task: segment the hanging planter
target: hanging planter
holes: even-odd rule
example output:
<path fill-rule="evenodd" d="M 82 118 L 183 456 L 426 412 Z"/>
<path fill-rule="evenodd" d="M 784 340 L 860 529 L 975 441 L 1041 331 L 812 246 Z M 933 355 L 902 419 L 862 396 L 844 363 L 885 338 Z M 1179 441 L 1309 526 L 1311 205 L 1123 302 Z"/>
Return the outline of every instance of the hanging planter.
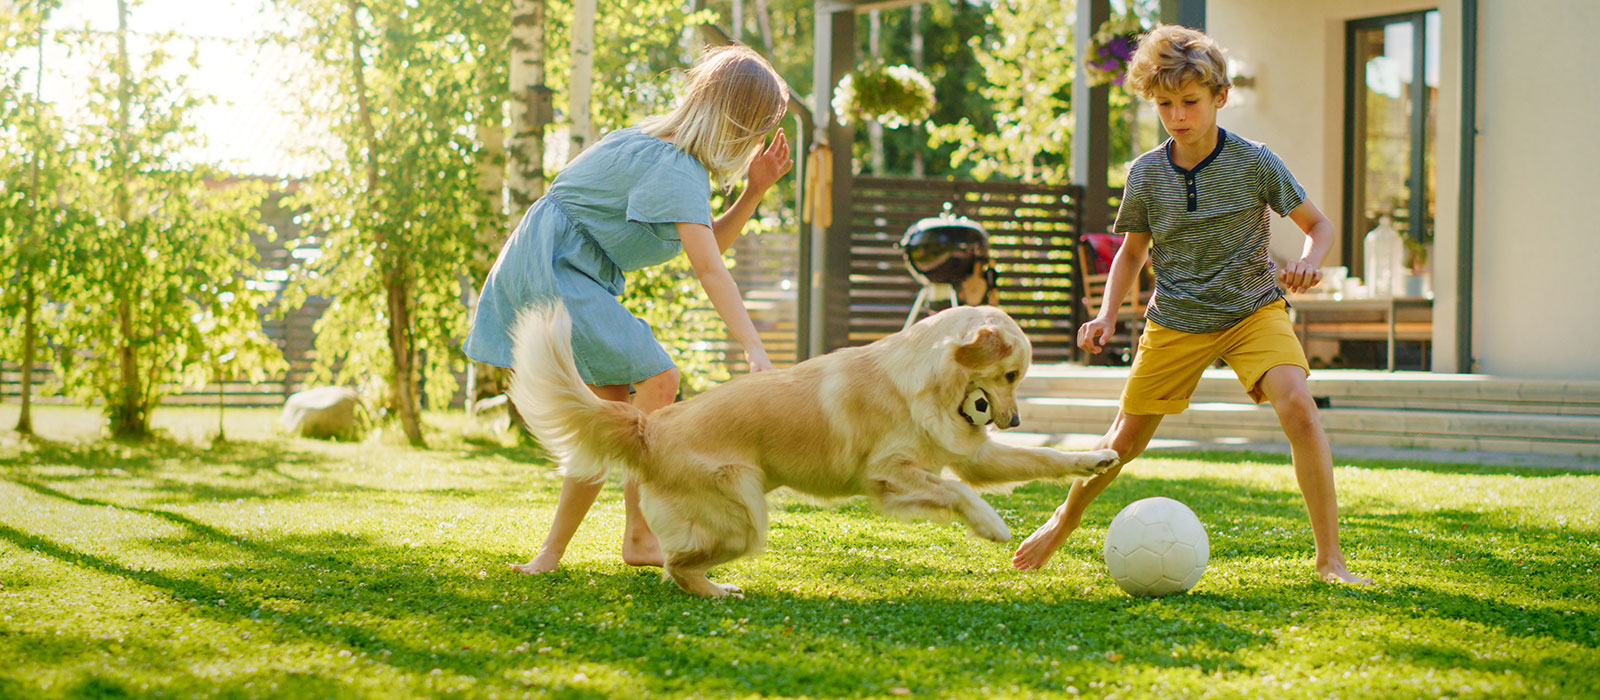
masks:
<path fill-rule="evenodd" d="M 904 65 L 886 66 L 878 62 L 863 66 L 844 76 L 835 90 L 831 104 L 841 123 L 848 124 L 861 119 L 873 119 L 889 129 L 927 120 L 935 102 L 933 85 L 924 74 L 912 67 Z"/>
<path fill-rule="evenodd" d="M 1094 35 L 1088 48 L 1089 60 L 1084 64 L 1090 86 L 1100 86 L 1108 84 L 1123 85 L 1126 78 L 1127 66 L 1137 46 L 1139 37 L 1145 30 L 1136 15 L 1128 13 L 1119 17 L 1114 17 L 1103 23 Z"/>

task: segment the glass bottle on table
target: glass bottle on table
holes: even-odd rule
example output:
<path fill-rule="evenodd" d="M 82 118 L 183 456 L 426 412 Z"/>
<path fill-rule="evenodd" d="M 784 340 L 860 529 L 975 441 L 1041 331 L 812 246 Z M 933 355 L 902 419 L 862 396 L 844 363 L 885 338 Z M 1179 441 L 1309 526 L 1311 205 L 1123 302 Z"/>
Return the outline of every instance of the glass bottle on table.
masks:
<path fill-rule="evenodd" d="M 1364 274 L 1369 294 L 1374 297 L 1396 296 L 1402 279 L 1402 268 L 1404 261 L 1404 245 L 1397 231 L 1393 228 L 1389 217 L 1384 215 L 1377 226 L 1364 237 Z"/>

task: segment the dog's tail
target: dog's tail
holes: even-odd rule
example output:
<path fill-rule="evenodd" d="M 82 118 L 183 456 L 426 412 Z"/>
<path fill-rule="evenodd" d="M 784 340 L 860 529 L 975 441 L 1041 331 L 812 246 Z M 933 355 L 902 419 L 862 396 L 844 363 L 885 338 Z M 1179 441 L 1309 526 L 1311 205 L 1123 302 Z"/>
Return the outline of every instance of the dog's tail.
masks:
<path fill-rule="evenodd" d="M 602 480 L 613 465 L 632 471 L 641 469 L 646 448 L 643 412 L 628 403 L 604 400 L 595 395 L 586 385 L 576 368 L 571 343 L 571 318 L 562 303 L 529 308 L 522 313 L 513 331 L 514 353 L 514 374 L 507 391 L 531 433 L 558 459 L 566 476 L 592 481 Z"/>

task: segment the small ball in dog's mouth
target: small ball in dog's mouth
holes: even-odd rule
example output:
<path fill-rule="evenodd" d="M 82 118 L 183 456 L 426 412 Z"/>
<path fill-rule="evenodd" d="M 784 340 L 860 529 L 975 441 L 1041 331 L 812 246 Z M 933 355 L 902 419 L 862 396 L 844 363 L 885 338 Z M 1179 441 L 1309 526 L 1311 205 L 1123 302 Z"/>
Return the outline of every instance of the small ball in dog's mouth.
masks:
<path fill-rule="evenodd" d="M 983 390 L 974 387 L 966 396 L 959 410 L 960 414 L 971 424 L 977 426 L 986 425 L 993 422 L 992 407 L 992 402 Z"/>

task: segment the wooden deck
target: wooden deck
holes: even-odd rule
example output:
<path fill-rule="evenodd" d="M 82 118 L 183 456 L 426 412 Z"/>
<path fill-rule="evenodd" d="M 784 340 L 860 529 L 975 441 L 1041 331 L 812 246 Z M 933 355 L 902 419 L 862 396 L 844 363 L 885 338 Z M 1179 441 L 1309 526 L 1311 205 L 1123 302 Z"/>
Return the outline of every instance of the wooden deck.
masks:
<path fill-rule="evenodd" d="M 1502 378 L 1478 375 L 1352 370 L 1314 370 L 1309 387 L 1322 406 L 1321 419 L 1334 445 L 1486 451 L 1600 459 L 1600 381 Z M 1023 431 L 1055 434 L 1103 434 L 1114 418 L 1127 369 L 1035 364 L 1021 386 Z M 1230 369 L 1207 370 L 1186 412 L 1164 418 L 1156 437 L 1224 444 L 1243 441 L 1281 443 L 1286 441 L 1270 406 L 1253 406 Z"/>

